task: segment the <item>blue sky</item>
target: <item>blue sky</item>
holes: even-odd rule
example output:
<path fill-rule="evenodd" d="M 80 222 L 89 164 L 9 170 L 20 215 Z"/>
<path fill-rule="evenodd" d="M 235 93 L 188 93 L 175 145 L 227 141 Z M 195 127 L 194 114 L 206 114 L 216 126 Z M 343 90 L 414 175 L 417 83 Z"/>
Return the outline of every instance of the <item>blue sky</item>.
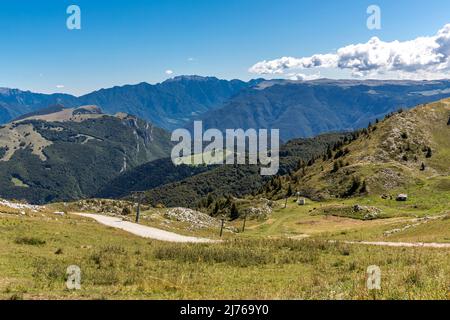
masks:
<path fill-rule="evenodd" d="M 307 57 L 315 54 L 332 52 L 348 44 L 365 43 L 374 35 L 385 41 L 414 39 L 420 36 L 432 36 L 450 20 L 450 0 L 430 0 L 426 1 L 406 0 L 353 0 L 321 0 L 145 0 L 114 1 L 76 0 L 69 1 L 55 0 L 23 1 L 0 1 L 0 35 L 2 42 L 0 65 L 0 86 L 17 88 L 39 92 L 63 92 L 81 94 L 104 87 L 142 82 L 157 83 L 175 75 L 186 74 L 211 75 L 226 79 L 239 78 L 245 80 L 261 76 L 274 77 L 278 75 L 261 75 L 249 73 L 248 69 L 258 61 L 276 59 L 284 56 Z M 82 30 L 68 30 L 66 26 L 66 7 L 75 3 L 81 8 Z M 371 4 L 378 4 L 382 11 L 382 30 L 370 30 L 366 28 L 367 8 Z M 343 77 L 347 74 L 341 70 L 330 70 L 325 76 Z M 167 75 L 166 70 L 172 70 L 173 74 Z"/>

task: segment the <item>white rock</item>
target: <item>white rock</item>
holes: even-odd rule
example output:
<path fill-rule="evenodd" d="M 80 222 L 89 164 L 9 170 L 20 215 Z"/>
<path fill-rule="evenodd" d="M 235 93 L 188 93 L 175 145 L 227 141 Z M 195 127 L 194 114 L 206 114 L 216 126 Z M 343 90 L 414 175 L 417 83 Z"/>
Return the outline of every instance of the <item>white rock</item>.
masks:
<path fill-rule="evenodd" d="M 14 209 L 19 209 L 17 210 L 24 209 L 34 210 L 38 211 L 46 207 L 41 207 L 41 206 L 25 204 L 21 203 L 17 203 L 11 202 L 7 200 L 0 199 L 0 205 L 8 207 Z"/>

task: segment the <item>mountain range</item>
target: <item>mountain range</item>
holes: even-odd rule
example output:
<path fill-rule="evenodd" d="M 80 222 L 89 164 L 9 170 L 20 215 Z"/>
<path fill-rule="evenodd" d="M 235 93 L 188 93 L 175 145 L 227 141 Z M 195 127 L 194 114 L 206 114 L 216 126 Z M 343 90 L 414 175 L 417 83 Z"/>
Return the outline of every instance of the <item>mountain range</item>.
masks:
<path fill-rule="evenodd" d="M 203 120 L 205 129 L 213 127 L 221 129 L 234 128 L 279 128 L 282 140 L 286 141 L 281 150 L 281 176 L 298 169 L 299 161 L 307 162 L 320 156 L 335 145 L 353 139 L 352 131 L 373 124 L 394 111 L 450 96 L 450 80 L 432 81 L 323 80 L 309 81 L 267 80 L 259 79 L 246 82 L 238 80 L 227 81 L 211 77 L 181 76 L 155 85 L 144 83 L 104 89 L 79 97 L 62 94 L 44 95 L 12 89 L 0 89 L 0 120 L 5 123 L 0 129 L 0 197 L 17 199 L 37 203 L 93 197 L 124 197 L 134 190 L 148 190 L 147 199 L 152 203 L 195 207 L 200 199 L 209 194 L 219 197 L 229 195 L 241 196 L 258 192 L 268 182 L 259 175 L 258 166 L 174 166 L 169 157 L 172 146 L 169 130 L 182 126 L 189 128 L 194 120 Z M 337 185 L 346 186 L 341 180 Z"/>
<path fill-rule="evenodd" d="M 149 121 L 157 126 L 168 130 L 172 130 L 180 127 L 193 118 L 207 111 L 221 106 L 232 97 L 245 88 L 252 86 L 261 80 L 254 80 L 247 82 L 236 80 L 227 81 L 211 77 L 187 76 L 180 76 L 154 85 L 143 83 L 133 85 L 117 86 L 112 88 L 99 90 L 79 97 L 63 94 L 54 94 L 50 95 L 33 93 L 28 91 L 22 91 L 15 89 L 0 89 L 0 123 L 6 123 L 22 115 L 56 104 L 60 104 L 66 107 L 75 107 L 85 105 L 98 105 L 106 114 L 114 114 L 118 112 L 125 112 Z"/>
<path fill-rule="evenodd" d="M 28 91 L 23 91 L 16 89 L 0 88 L 0 124 L 7 123 L 14 119 L 26 114 L 36 111 L 40 109 L 44 109 L 52 105 L 61 104 L 68 107 L 78 105 L 77 98 L 73 96 L 65 94 L 47 94 L 35 93 Z"/>
<path fill-rule="evenodd" d="M 261 82 L 252 88 L 244 90 L 238 95 L 226 103 L 223 107 L 209 111 L 200 117 L 203 122 L 204 129 L 215 128 L 222 130 L 229 128 L 256 128 L 279 129 L 281 138 L 285 141 L 300 137 L 312 137 L 325 132 L 349 131 L 364 127 L 391 112 L 403 108 L 410 108 L 417 105 L 441 99 L 450 96 L 450 81 L 384 81 L 326 80 L 319 80 L 306 82 L 279 80 Z"/>
<path fill-rule="evenodd" d="M 283 141 L 301 137 L 312 137 L 325 132 L 351 130 L 364 127 L 392 111 L 438 100 L 450 96 L 450 80 L 432 81 L 333 80 L 325 79 L 310 81 L 271 80 L 257 79 L 246 82 L 239 80 L 221 80 L 214 77 L 186 76 L 179 76 L 154 85 L 143 83 L 99 90 L 79 97 L 63 94 L 44 95 L 12 89 L 0 89 L 0 123 L 6 123 L 17 117 L 56 104 L 72 107 L 87 105 L 97 105 L 107 114 L 123 112 L 137 116 L 159 127 L 170 131 L 180 127 L 192 128 L 192 121 L 203 120 L 204 129 L 212 128 L 225 129 L 231 128 L 280 129 L 280 135 Z"/>

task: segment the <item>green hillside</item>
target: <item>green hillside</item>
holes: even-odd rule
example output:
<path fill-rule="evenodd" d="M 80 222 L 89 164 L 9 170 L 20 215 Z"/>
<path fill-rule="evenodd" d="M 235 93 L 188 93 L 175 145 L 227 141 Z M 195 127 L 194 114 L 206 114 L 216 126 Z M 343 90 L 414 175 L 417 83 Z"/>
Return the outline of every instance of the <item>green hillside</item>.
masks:
<path fill-rule="evenodd" d="M 92 196 L 100 187 L 122 172 L 141 164 L 158 158 L 165 157 L 169 154 L 171 146 L 170 138 L 167 132 L 137 118 L 123 114 L 112 116 L 105 115 L 97 108 L 91 106 L 72 109 L 64 109 L 52 113 L 34 115 L 0 127 L 0 197 L 23 200 L 35 203 L 43 203 L 58 200 L 69 200 Z"/>
<path fill-rule="evenodd" d="M 260 175 L 259 165 L 221 165 L 219 166 L 214 166 L 207 171 L 181 180 L 153 188 L 146 193 L 146 200 L 153 205 L 160 204 L 167 206 L 182 206 L 195 208 L 209 195 L 215 198 L 227 196 L 236 196 L 241 197 L 253 194 L 257 194 L 264 185 L 270 179 Z M 299 167 L 300 163 L 306 163 L 312 159 L 321 156 L 328 148 L 332 148 L 336 144 L 341 143 L 351 137 L 352 133 L 330 133 L 307 139 L 295 139 L 282 146 L 280 150 L 280 166 L 279 175 L 284 175 L 293 171 Z M 126 175 L 132 180 L 136 180 L 136 176 L 140 176 L 143 181 L 152 179 L 152 176 L 137 168 Z M 122 179 L 119 177 L 107 185 L 112 188 L 122 184 Z M 133 178 L 129 177 L 133 171 L 135 174 Z"/>
<path fill-rule="evenodd" d="M 321 159 L 317 159 L 311 166 L 306 166 L 289 176 L 282 178 L 283 188 L 278 192 L 282 195 L 289 186 L 305 196 L 318 200 L 359 196 L 375 196 L 393 200 L 400 193 L 414 195 L 428 200 L 432 198 L 441 199 L 448 199 L 450 188 L 450 127 L 449 123 L 450 115 L 450 100 L 443 100 L 438 102 L 419 106 L 409 111 L 401 111 L 387 116 L 385 120 L 375 123 L 360 132 L 356 140 L 327 152 Z"/>

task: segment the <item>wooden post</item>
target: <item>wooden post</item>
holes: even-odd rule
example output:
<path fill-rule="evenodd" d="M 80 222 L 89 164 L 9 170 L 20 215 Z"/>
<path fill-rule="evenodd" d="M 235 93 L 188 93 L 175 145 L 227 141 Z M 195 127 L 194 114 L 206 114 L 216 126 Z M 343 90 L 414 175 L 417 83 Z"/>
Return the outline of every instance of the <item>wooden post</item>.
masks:
<path fill-rule="evenodd" d="M 136 217 L 135 222 L 138 223 L 139 223 L 140 213 L 140 208 L 142 200 L 142 197 L 144 193 L 143 191 L 136 191 L 131 193 L 133 196 L 137 196 L 137 204 Z"/>
<path fill-rule="evenodd" d="M 224 220 L 222 217 L 221 222 L 220 237 L 222 237 L 224 224 Z"/>
<path fill-rule="evenodd" d="M 139 223 L 140 213 L 141 197 L 141 195 L 139 195 L 138 198 L 138 202 L 136 214 L 136 221 L 134 222 Z"/>
<path fill-rule="evenodd" d="M 287 196 L 286 196 L 284 208 L 285 210 L 287 207 L 287 202 L 289 197 Z"/>
<path fill-rule="evenodd" d="M 246 231 L 245 230 L 246 222 L 247 214 L 246 216 L 245 214 L 243 223 L 242 232 Z"/>

